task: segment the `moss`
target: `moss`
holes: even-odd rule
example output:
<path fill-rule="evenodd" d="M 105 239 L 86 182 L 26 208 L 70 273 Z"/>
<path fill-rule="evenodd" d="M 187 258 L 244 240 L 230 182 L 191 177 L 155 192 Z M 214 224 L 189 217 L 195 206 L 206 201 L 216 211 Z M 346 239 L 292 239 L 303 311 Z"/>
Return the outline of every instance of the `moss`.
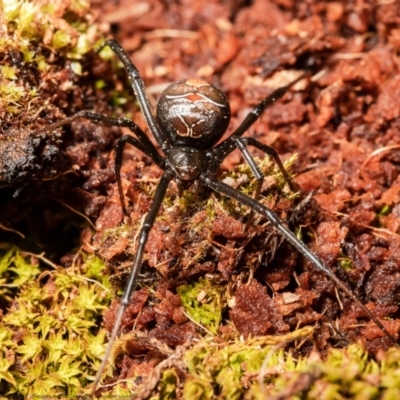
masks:
<path fill-rule="evenodd" d="M 0 118 L 2 122 L 2 129 L 6 129 L 5 133 L 22 128 L 27 134 L 32 123 L 32 131 L 38 128 L 35 122 L 39 116 L 50 114 L 59 107 L 55 93 L 49 94 L 46 88 L 53 87 L 59 72 L 65 69 L 69 73 L 63 75 L 63 79 L 70 79 L 59 83 L 63 91 L 73 91 L 73 82 L 77 78 L 70 75 L 71 70 L 77 77 L 88 75 L 84 69 L 87 54 L 105 40 L 100 38 L 98 26 L 90 12 L 90 1 L 75 0 L 55 3 L 48 0 L 38 2 L 31 0 L 0 0 L 0 53 L 2 62 L 0 74 Z M 116 109 L 132 100 L 132 94 L 114 90 L 110 97 L 110 101 Z M 120 67 L 115 55 L 111 62 L 114 72 Z M 102 57 L 111 52 L 104 49 L 101 53 Z"/>
<path fill-rule="evenodd" d="M 174 370 L 166 370 L 163 374 L 161 381 L 161 384 L 159 396 L 155 397 L 152 398 L 152 400 L 160 399 L 161 400 L 171 400 L 176 399 L 178 382 L 178 378 L 177 375 Z"/>
<path fill-rule="evenodd" d="M 37 265 L 38 259 L 31 255 L 25 255 L 14 246 L 2 244 L 1 271 L 0 275 L 3 298 L 8 309 L 0 323 L 0 392 L 12 399 L 18 395 L 29 396 L 72 396 L 82 393 L 90 382 L 89 378 L 95 374 L 104 350 L 106 332 L 97 328 L 99 315 L 110 304 L 110 291 L 99 282 L 105 281 L 102 275 L 103 263 L 96 257 L 87 257 L 85 263 L 80 266 L 74 266 L 66 270 L 41 271 L 41 267 Z M 15 297 L 11 303 L 11 293 Z"/>
<path fill-rule="evenodd" d="M 391 349 L 380 363 L 370 359 L 365 351 L 360 345 L 354 344 L 345 349 L 330 349 L 326 361 L 316 360 L 313 353 L 309 358 L 297 359 L 286 353 L 279 347 L 312 334 L 311 328 L 305 328 L 281 337 L 262 337 L 229 343 L 213 343 L 205 340 L 194 346 L 185 356 L 189 371 L 189 375 L 184 384 L 183 399 L 209 399 L 218 398 L 241 399 L 287 398 L 294 399 L 378 399 L 393 399 L 398 398 L 400 391 L 398 370 L 400 353 L 400 349 Z M 264 371 L 264 377 L 259 375 Z"/>
<path fill-rule="evenodd" d="M 39 87 L 34 86 L 32 80 L 27 80 L 27 69 L 31 71 L 32 76 L 39 75 L 42 86 L 49 78 L 50 69 L 54 69 L 54 59 L 64 57 L 79 59 L 90 50 L 93 45 L 93 38 L 97 28 L 95 24 L 90 26 L 89 2 L 74 0 L 65 5 L 60 2 L 55 5 L 50 1 L 36 2 L 32 1 L 0 0 L 0 7 L 2 14 L 0 22 L 1 35 L 0 44 L 0 53 L 3 53 L 3 63 L 0 76 L 0 104 L 2 111 L 0 117 L 5 118 L 6 113 L 10 115 L 24 113 L 35 117 L 43 105 L 38 95 Z M 21 61 L 25 64 L 22 69 Z M 51 103 L 46 105 L 51 108 Z"/>
<path fill-rule="evenodd" d="M 177 292 L 180 296 L 183 305 L 187 314 L 197 323 L 214 334 L 216 334 L 222 319 L 222 313 L 226 304 L 226 299 L 224 295 L 225 287 L 216 284 L 207 279 L 200 279 L 198 282 L 178 287 Z"/>
<path fill-rule="evenodd" d="M 14 39 L 13 46 L 24 52 L 28 47 L 28 43 L 33 41 L 44 42 L 56 49 L 68 46 L 68 50 L 73 53 L 84 54 L 87 50 L 82 45 L 85 41 L 88 28 L 88 21 L 84 19 L 90 8 L 89 1 L 85 1 L 73 0 L 66 5 L 59 3 L 55 4 L 50 1 L 43 1 L 39 2 L 22 0 L 2 0 L 0 4 L 2 9 L 4 22 L 7 28 L 7 36 L 3 38 L 3 46 L 9 40 Z"/>
<path fill-rule="evenodd" d="M 279 366 L 283 369 L 293 370 L 304 366 L 304 361 L 297 362 L 280 348 L 288 343 L 308 336 L 312 334 L 312 328 L 307 327 L 285 336 L 275 337 L 270 336 L 251 338 L 246 340 L 236 339 L 230 342 L 217 341 L 206 338 L 196 345 L 185 354 L 185 359 L 188 367 L 189 375 L 184 383 L 183 398 L 188 399 L 212 399 L 218 393 L 219 398 L 240 399 L 245 395 L 249 398 L 256 398 L 259 391 L 258 386 L 258 375 L 264 363 L 264 368 L 273 368 Z"/>
<path fill-rule="evenodd" d="M 391 205 L 384 204 L 377 213 L 379 215 L 377 216 L 385 215 L 389 215 L 392 210 L 392 209 Z"/>
<path fill-rule="evenodd" d="M 353 263 L 351 259 L 352 258 L 347 257 L 345 254 L 341 253 L 339 258 L 338 259 L 339 264 L 341 268 L 342 268 L 346 271 L 351 271 L 353 267 Z"/>

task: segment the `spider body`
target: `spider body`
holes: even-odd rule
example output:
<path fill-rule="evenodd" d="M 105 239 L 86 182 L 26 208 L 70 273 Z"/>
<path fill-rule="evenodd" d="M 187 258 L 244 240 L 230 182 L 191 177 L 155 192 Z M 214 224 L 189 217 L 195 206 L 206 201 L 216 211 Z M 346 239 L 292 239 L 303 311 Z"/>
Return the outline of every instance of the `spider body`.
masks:
<path fill-rule="evenodd" d="M 167 154 L 167 162 L 179 180 L 190 181 L 198 178 L 201 173 L 207 169 L 208 164 L 207 159 L 212 155 L 205 152 L 219 141 L 228 128 L 230 119 L 230 107 L 226 96 L 216 87 L 202 80 L 192 79 L 174 83 L 167 87 L 158 100 L 156 111 L 156 118 L 158 124 L 168 138 L 168 142 L 171 146 Z"/>
<path fill-rule="evenodd" d="M 171 84 L 161 95 L 157 105 L 156 117 L 153 116 L 145 91 L 144 84 L 139 72 L 119 43 L 114 40 L 108 40 L 100 47 L 108 46 L 114 51 L 124 65 L 147 124 L 163 155 L 158 150 L 140 127 L 131 120 L 124 118 L 114 118 L 88 111 L 83 111 L 42 129 L 41 132 L 53 130 L 78 118 L 85 118 L 95 122 L 129 128 L 136 136 L 123 135 L 117 143 L 115 163 L 115 171 L 122 208 L 125 215 L 129 215 L 125 204 L 120 172 L 124 147 L 128 143 L 139 149 L 164 171 L 156 190 L 152 204 L 139 233 L 137 251 L 133 261 L 132 271 L 127 282 L 107 349 L 101 365 L 93 384 L 93 393 L 97 387 L 119 331 L 125 310 L 129 303 L 141 266 L 147 240 L 164 198 L 169 184 L 173 179 L 187 188 L 195 182 L 234 199 L 267 218 L 271 225 L 302 255 L 316 268 L 324 273 L 349 297 L 360 307 L 363 311 L 383 332 L 392 343 L 396 343 L 395 339 L 378 318 L 373 315 L 347 286 L 311 252 L 307 246 L 297 238 L 276 214 L 257 200 L 260 194 L 263 181 L 263 175 L 250 153 L 247 146 L 255 147 L 272 157 L 292 190 L 294 186 L 279 157 L 274 149 L 250 137 L 244 138 L 242 136 L 268 106 L 281 97 L 297 82 L 307 76 L 303 75 L 288 85 L 278 89 L 262 100 L 247 116 L 239 126 L 228 138 L 217 144 L 228 128 L 230 117 L 230 108 L 226 96 L 217 88 L 201 80 L 191 79 Z M 215 179 L 215 173 L 225 158 L 235 149 L 239 149 L 257 181 L 254 197 L 250 197 L 220 181 Z"/>
<path fill-rule="evenodd" d="M 192 181 L 200 176 L 201 173 L 206 170 L 207 166 L 206 158 L 204 152 L 204 151 L 195 149 L 191 147 L 175 147 L 170 150 L 167 157 L 169 165 L 179 179 L 185 181 Z"/>
<path fill-rule="evenodd" d="M 225 132 L 229 124 L 230 118 L 230 107 L 227 98 L 220 90 L 204 81 L 200 80 L 192 79 L 171 84 L 161 95 L 157 104 L 156 113 L 157 121 L 160 127 L 168 137 L 171 144 L 175 146 L 199 146 L 204 149 L 209 148 L 218 142 Z"/>

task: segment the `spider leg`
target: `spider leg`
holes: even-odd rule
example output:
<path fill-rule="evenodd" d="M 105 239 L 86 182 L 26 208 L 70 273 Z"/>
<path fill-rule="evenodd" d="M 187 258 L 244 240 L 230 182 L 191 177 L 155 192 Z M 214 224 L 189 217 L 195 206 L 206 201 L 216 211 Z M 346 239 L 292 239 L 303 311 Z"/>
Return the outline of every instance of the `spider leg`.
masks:
<path fill-rule="evenodd" d="M 257 105 L 254 108 L 245 118 L 236 130 L 232 134 L 232 136 L 242 136 L 257 120 L 264 110 L 272 104 L 279 99 L 284 96 L 287 91 L 298 82 L 308 76 L 308 73 L 305 73 L 290 83 L 273 91 L 272 93 L 267 96 Z"/>
<path fill-rule="evenodd" d="M 126 118 L 114 118 L 101 114 L 86 110 L 83 110 L 73 115 L 49 125 L 45 126 L 34 133 L 40 133 L 52 131 L 57 128 L 71 123 L 77 119 L 82 118 L 95 122 L 111 126 L 127 127 L 134 133 L 135 133 L 140 142 L 140 145 L 136 146 L 145 154 L 151 158 L 161 169 L 164 164 L 163 158 L 159 155 L 158 151 L 142 129 L 131 120 Z"/>
<path fill-rule="evenodd" d="M 119 138 L 116 146 L 115 167 L 115 172 L 121 205 L 124 215 L 128 216 L 127 208 L 126 207 L 122 185 L 120 170 L 121 170 L 123 158 L 123 152 L 126 144 L 128 143 L 137 148 L 152 159 L 161 169 L 165 169 L 165 163 L 163 158 L 156 152 L 155 153 L 157 156 L 153 158 L 153 153 L 150 153 L 149 148 L 147 148 L 137 139 L 129 135 L 124 135 Z M 131 123 L 133 121 L 127 120 Z"/>
<path fill-rule="evenodd" d="M 254 108 L 245 118 L 236 130 L 224 141 L 212 149 L 212 152 L 214 157 L 210 165 L 209 171 L 212 172 L 216 171 L 226 156 L 235 149 L 235 145 L 233 144 L 231 139 L 234 137 L 241 137 L 258 119 L 265 109 L 283 96 L 288 90 L 298 82 L 308 76 L 308 73 L 304 73 L 298 78 L 287 85 L 277 89 L 267 96 L 257 105 Z M 270 150 L 260 149 L 274 157 L 275 161 L 277 159 Z M 265 145 L 263 146 L 270 147 Z"/>
<path fill-rule="evenodd" d="M 299 241 L 295 235 L 286 227 L 281 219 L 271 210 L 257 201 L 224 183 L 216 180 L 210 174 L 202 173 L 198 179 L 208 187 L 217 192 L 221 193 L 242 203 L 253 209 L 256 212 L 264 215 L 283 237 L 301 254 L 319 270 L 323 272 L 351 299 L 360 307 L 363 311 L 382 331 L 391 341 L 393 344 L 397 345 L 396 340 L 380 321 L 357 297 L 336 275 L 321 262 L 315 254 L 311 252 L 307 246 L 303 242 Z"/>
<path fill-rule="evenodd" d="M 258 200 L 263 182 L 264 176 L 254 159 L 247 148 L 250 145 L 257 148 L 272 157 L 277 165 L 287 183 L 292 191 L 295 191 L 295 187 L 280 158 L 276 151 L 271 147 L 262 143 L 255 139 L 247 137 L 243 138 L 232 134 L 223 144 L 225 146 L 218 147 L 212 150 L 213 155 L 211 156 L 212 162 L 217 159 L 222 160 L 231 152 L 236 148 L 238 148 L 252 171 L 257 181 L 257 186 L 253 198 Z M 252 210 L 246 223 L 246 228 L 247 230 L 255 212 Z"/>
<path fill-rule="evenodd" d="M 146 95 L 144 83 L 137 68 L 133 63 L 128 55 L 119 43 L 119 42 L 114 39 L 109 39 L 104 42 L 97 50 L 99 53 L 105 46 L 109 46 L 118 57 L 123 64 L 126 70 L 134 92 L 138 100 L 147 124 L 152 134 L 155 138 L 158 144 L 164 153 L 167 154 L 170 145 L 158 126 L 152 113 L 150 105 Z"/>
<path fill-rule="evenodd" d="M 51 131 L 61 126 L 72 123 L 75 120 L 79 118 L 84 118 L 94 122 L 101 123 L 112 126 L 127 127 L 134 133 L 135 133 L 138 139 L 128 135 L 123 135 L 118 141 L 116 149 L 115 166 L 115 171 L 121 204 L 124 214 L 128 215 L 123 194 L 120 172 L 124 147 L 128 143 L 139 149 L 141 151 L 146 155 L 151 158 L 153 162 L 161 168 L 165 170 L 165 163 L 163 158 L 162 158 L 153 144 L 141 128 L 131 120 L 126 118 L 114 118 L 87 110 L 83 110 L 73 115 L 41 129 L 37 133 Z"/>
<path fill-rule="evenodd" d="M 247 146 L 252 146 L 257 148 L 272 157 L 277 165 L 284 178 L 288 185 L 291 191 L 295 191 L 296 189 L 294 185 L 290 176 L 286 170 L 279 156 L 276 151 L 272 147 L 268 146 L 253 138 L 247 137 L 243 138 L 234 136 L 236 137 L 232 137 L 232 140 L 234 140 L 236 145 L 242 153 L 245 158 L 246 162 L 250 163 L 249 162 L 246 157 L 244 152 L 246 149 L 248 153 Z M 243 151 L 241 147 L 245 149 Z M 249 154 L 250 158 L 252 156 Z"/>
<path fill-rule="evenodd" d="M 141 228 L 139 235 L 139 242 L 136 254 L 133 263 L 132 269 L 122 297 L 121 302 L 106 351 L 99 369 L 93 382 L 92 395 L 93 395 L 100 381 L 104 369 L 107 363 L 114 343 L 122 323 L 122 319 L 136 285 L 137 277 L 141 268 L 143 256 L 149 233 L 154 223 L 166 193 L 168 185 L 174 176 L 173 172 L 171 170 L 167 169 L 164 173 L 157 187 L 153 202 Z"/>
<path fill-rule="evenodd" d="M 246 139 L 239 137 L 234 136 L 230 138 L 235 144 L 235 146 L 239 149 L 250 168 L 252 172 L 256 179 L 257 183 L 256 189 L 252 197 L 257 201 L 258 201 L 261 191 L 262 185 L 264 180 L 264 176 L 254 159 L 250 153 L 247 147 Z M 254 215 L 254 210 L 251 209 L 244 229 L 247 231 L 253 219 Z M 275 153 L 279 161 L 278 166 L 282 165 L 283 171 L 287 174 L 286 170 L 284 169 L 282 164 L 279 158 L 276 153 Z"/>

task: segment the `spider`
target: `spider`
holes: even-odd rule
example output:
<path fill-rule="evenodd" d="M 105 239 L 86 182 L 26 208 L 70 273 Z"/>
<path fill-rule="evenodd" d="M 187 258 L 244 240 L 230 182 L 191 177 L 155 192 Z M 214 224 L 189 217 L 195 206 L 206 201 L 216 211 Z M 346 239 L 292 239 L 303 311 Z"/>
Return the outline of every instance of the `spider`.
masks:
<path fill-rule="evenodd" d="M 164 171 L 158 185 L 149 211 L 140 230 L 137 251 L 133 261 L 132 269 L 122 297 L 120 306 L 107 349 L 92 387 L 93 394 L 99 383 L 119 331 L 124 313 L 135 287 L 148 237 L 156 218 L 170 182 L 174 179 L 180 187 L 187 187 L 196 182 L 214 191 L 232 198 L 267 218 L 274 227 L 293 247 L 319 270 L 324 272 L 334 283 L 340 289 L 359 306 L 368 317 L 381 329 L 391 342 L 396 343 L 394 338 L 380 321 L 365 307 L 354 293 L 288 229 L 278 215 L 258 201 L 264 176 L 249 152 L 248 145 L 257 148 L 272 157 L 292 190 L 293 184 L 278 155 L 274 149 L 252 138 L 242 136 L 268 106 L 280 98 L 296 83 L 307 76 L 306 73 L 287 85 L 279 88 L 266 97 L 248 114 L 240 125 L 228 138 L 217 144 L 227 130 L 230 119 L 230 107 L 226 96 L 217 88 L 202 80 L 192 79 L 176 82 L 167 87 L 158 100 L 154 118 L 146 95 L 144 83 L 138 70 L 120 44 L 114 38 L 104 42 L 97 51 L 101 50 L 108 45 L 123 63 L 149 129 L 163 154 L 161 154 L 139 126 L 129 119 L 111 117 L 85 110 L 45 127 L 41 131 L 49 131 L 73 121 L 78 118 L 85 118 L 92 121 L 113 126 L 127 127 L 137 136 L 124 135 L 120 137 L 116 147 L 115 172 L 123 214 L 128 215 L 123 192 L 120 173 L 123 151 L 126 144 L 134 146 L 146 155 L 159 167 Z M 216 180 L 214 176 L 224 159 L 236 148 L 239 149 L 257 181 L 254 197 L 250 197 L 220 181 Z"/>

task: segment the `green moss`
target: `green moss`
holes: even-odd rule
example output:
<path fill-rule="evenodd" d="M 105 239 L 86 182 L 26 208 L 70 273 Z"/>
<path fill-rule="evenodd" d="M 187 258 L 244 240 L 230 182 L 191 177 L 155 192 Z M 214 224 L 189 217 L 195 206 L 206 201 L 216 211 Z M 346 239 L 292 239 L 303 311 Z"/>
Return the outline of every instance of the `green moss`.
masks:
<path fill-rule="evenodd" d="M 176 399 L 177 394 L 178 378 L 176 373 L 173 369 L 164 371 L 159 389 L 159 394 L 151 398 L 153 400 L 171 400 Z"/>
<path fill-rule="evenodd" d="M 2 75 L 5 79 L 11 80 L 15 80 L 17 79 L 16 72 L 16 68 L 13 68 L 15 67 L 4 65 L 6 66 L 0 66 L 0 71 Z"/>
<path fill-rule="evenodd" d="M 0 273 L 2 297 L 7 303 L 8 308 L 0 323 L 0 391 L 11 398 L 18 395 L 29 396 L 72 396 L 83 392 L 90 382 L 89 378 L 95 374 L 104 351 L 105 331 L 98 329 L 98 318 L 103 310 L 108 307 L 110 300 L 110 293 L 108 289 L 93 279 L 104 279 L 101 272 L 105 265 L 96 257 L 86 257 L 86 263 L 78 268 L 76 266 L 66 270 L 41 271 L 32 255 L 26 256 L 15 247 L 3 244 L 0 265 Z M 11 293 L 15 297 L 11 304 Z"/>
<path fill-rule="evenodd" d="M 52 73 L 55 66 L 54 60 L 57 59 L 58 66 L 63 67 L 62 59 L 79 59 L 93 47 L 93 40 L 96 36 L 97 26 L 91 21 L 89 1 L 73 0 L 66 5 L 59 3 L 55 4 L 49 0 L 40 2 L 25 0 L 0 0 L 0 9 L 2 13 L 2 29 L 0 41 L 0 51 L 5 55 L 0 75 L 0 108 L 7 114 L 29 113 L 35 116 L 42 106 L 42 101 L 37 101 L 38 88 L 32 88 L 32 81 L 24 82 L 27 76 L 20 74 L 20 68 L 13 64 L 8 54 L 21 55 L 27 69 L 36 70 L 40 73 L 40 82 L 46 82 L 51 67 L 47 60 L 51 60 Z M 78 73 L 80 67 L 75 63 L 73 70 Z M 4 117 L 0 111 L 0 118 Z M 51 103 L 46 105 L 51 108 Z"/>
<path fill-rule="evenodd" d="M 268 336 L 246 339 L 248 340 L 238 339 L 231 342 L 216 341 L 215 339 L 206 338 L 191 349 L 185 355 L 185 360 L 187 364 L 189 375 L 184 384 L 183 399 L 213 399 L 218 393 L 218 398 L 225 399 L 241 399 L 245 395 L 249 398 L 257 398 L 259 392 L 257 376 L 264 363 L 264 368 L 273 368 L 278 365 L 289 370 L 294 370 L 304 366 L 304 361 L 296 362 L 289 354 L 285 354 L 281 347 L 288 343 L 308 336 L 312 334 L 312 328 L 307 327 L 285 336 L 275 337 Z"/>
<path fill-rule="evenodd" d="M 0 85 L 0 106 L 5 108 L 8 113 L 15 114 L 20 110 L 23 105 L 22 101 L 26 94 L 26 92 L 23 86 L 17 84 L 13 81 L 6 82 L 6 79 L 0 79 L 3 81 Z"/>
<path fill-rule="evenodd" d="M 315 355 L 311 355 L 309 359 L 296 359 L 280 348 L 288 343 L 311 335 L 313 330 L 308 327 L 280 337 L 262 337 L 229 343 L 219 343 L 214 340 L 202 341 L 186 353 L 185 357 L 189 371 L 189 375 L 184 383 L 183 398 L 193 400 L 220 399 L 254 399 L 281 398 L 318 400 L 355 399 L 397 399 L 400 395 L 400 376 L 399 371 L 400 349 L 392 349 L 387 353 L 384 360 L 380 363 L 370 359 L 365 351 L 360 345 L 354 344 L 345 349 L 330 349 L 326 361 L 315 360 Z M 264 371 L 264 377 L 260 376 L 260 371 Z"/>
<path fill-rule="evenodd" d="M 52 38 L 51 45 L 54 49 L 60 49 L 67 46 L 71 43 L 72 38 L 70 34 L 68 32 L 61 30 L 57 30 L 54 34 Z"/>
<path fill-rule="evenodd" d="M 386 205 L 383 205 L 380 209 L 377 214 L 380 215 L 387 215 L 391 212 L 392 208 L 392 206 L 390 205 L 384 204 Z"/>
<path fill-rule="evenodd" d="M 225 306 L 226 300 L 224 296 L 225 287 L 216 284 L 207 279 L 201 279 L 197 282 L 189 285 L 184 285 L 177 288 L 177 292 L 179 295 L 186 312 L 190 317 L 194 321 L 214 334 L 218 332 L 219 325 L 222 319 L 222 313 Z"/>
<path fill-rule="evenodd" d="M 32 265 L 23 258 L 16 247 L 4 243 L 0 245 L 0 300 L 6 303 L 12 301 L 12 296 L 15 290 L 25 283 L 30 281 L 40 273 L 40 269 L 36 265 Z"/>
<path fill-rule="evenodd" d="M 39 2 L 31 1 L 1 0 L 0 5 L 3 12 L 4 21 L 7 27 L 7 34 L 3 36 L 0 48 L 8 45 L 25 53 L 29 50 L 30 42 L 46 42 L 55 49 L 67 47 L 69 52 L 82 55 L 89 50 L 88 46 L 83 44 L 88 43 L 89 34 L 93 34 L 93 29 L 96 29 L 95 25 L 91 25 L 91 31 L 88 32 L 88 24 L 86 19 L 86 15 L 90 10 L 90 5 L 88 1 L 72 0 L 67 7 L 59 4 L 55 5 L 50 1 Z M 33 51 L 31 54 L 28 58 L 32 60 Z M 63 26 L 63 29 L 58 29 L 57 26 Z M 48 43 L 48 38 L 52 41 Z"/>
<path fill-rule="evenodd" d="M 340 267 L 344 269 L 346 271 L 351 271 L 352 269 L 352 260 L 348 257 L 343 254 L 342 253 L 338 259 Z"/>

